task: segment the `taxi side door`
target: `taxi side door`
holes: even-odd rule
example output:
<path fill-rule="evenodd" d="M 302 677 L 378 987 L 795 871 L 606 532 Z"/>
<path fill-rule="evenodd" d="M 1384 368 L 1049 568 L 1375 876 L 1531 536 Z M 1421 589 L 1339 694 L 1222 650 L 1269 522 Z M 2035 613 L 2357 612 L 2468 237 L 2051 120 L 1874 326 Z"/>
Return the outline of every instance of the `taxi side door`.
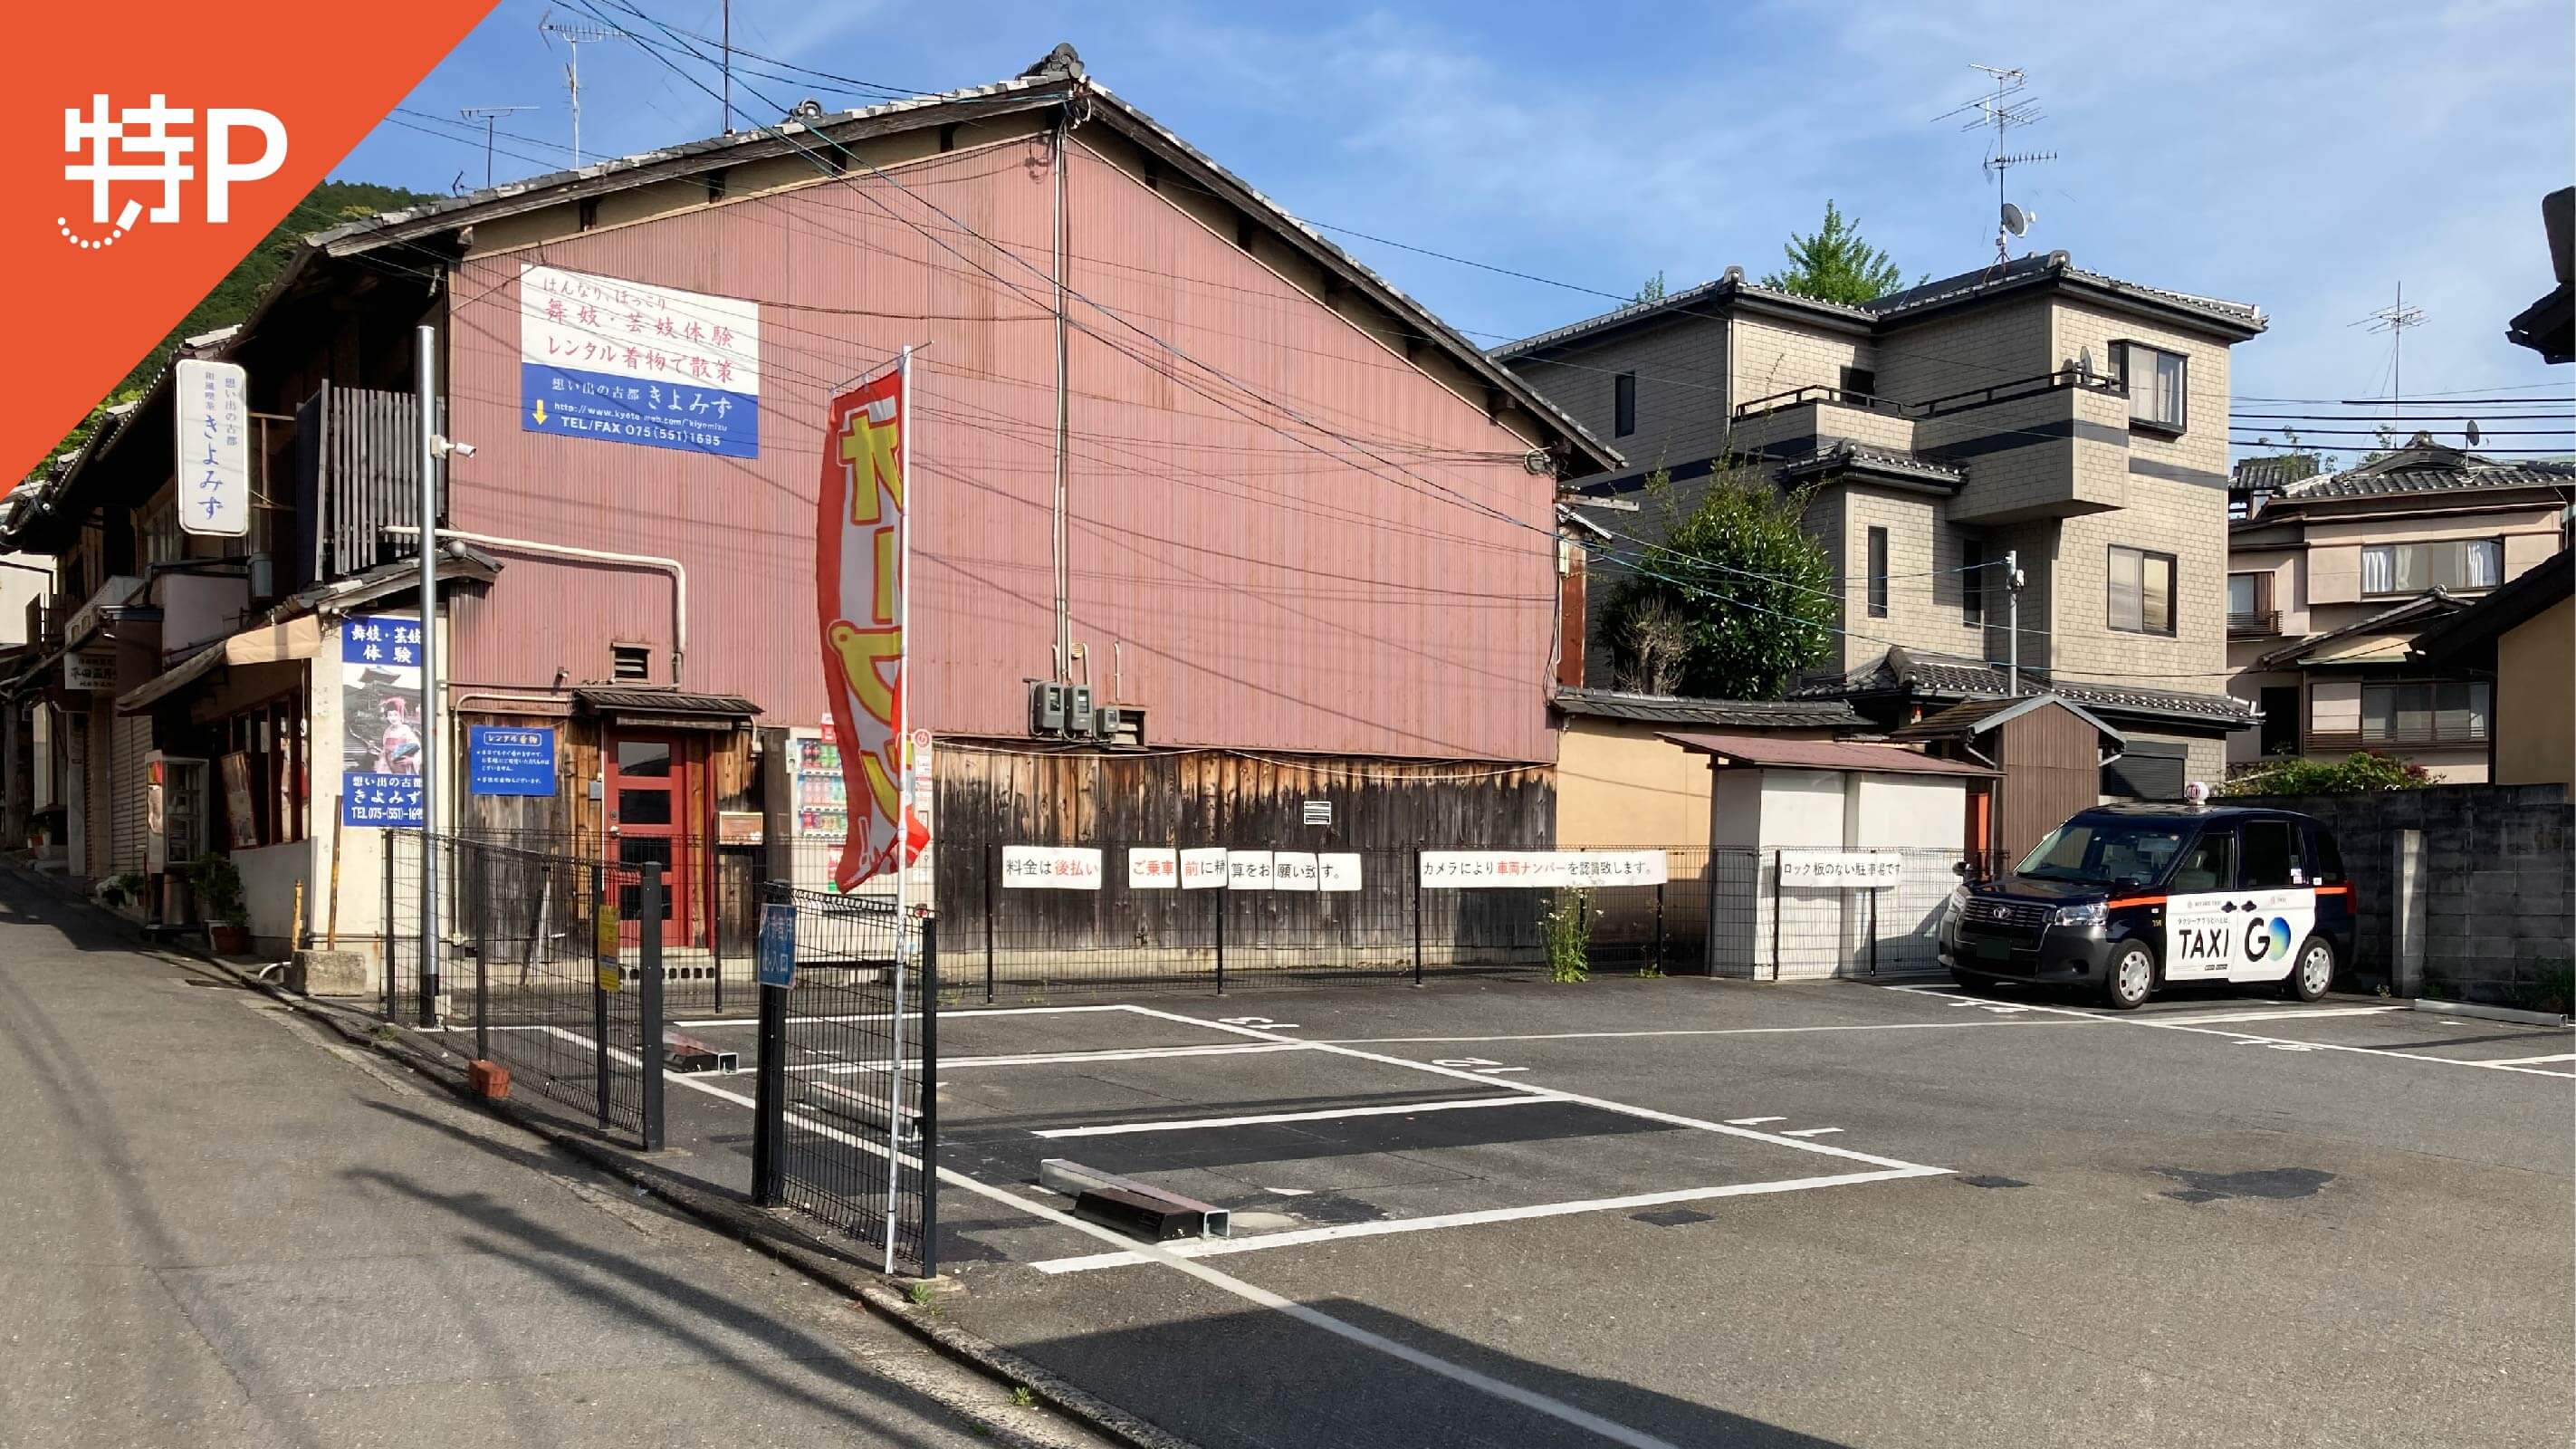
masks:
<path fill-rule="evenodd" d="M 2237 915 L 2233 923 L 2234 952 L 2229 979 L 2241 982 L 2276 982 L 2289 976 L 2297 953 L 2315 927 L 2317 909 L 2314 879 L 2307 866 L 2305 844 L 2299 822 L 2290 818 L 2245 820 L 2239 826 Z"/>

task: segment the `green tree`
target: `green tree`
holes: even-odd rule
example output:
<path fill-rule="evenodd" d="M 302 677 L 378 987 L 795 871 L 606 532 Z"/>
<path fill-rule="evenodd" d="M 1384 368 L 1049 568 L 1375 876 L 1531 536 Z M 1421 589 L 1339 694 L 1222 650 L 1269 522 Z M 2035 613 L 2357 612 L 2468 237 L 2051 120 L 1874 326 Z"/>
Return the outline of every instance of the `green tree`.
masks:
<path fill-rule="evenodd" d="M 1856 222 L 1847 221 L 1830 198 L 1819 231 L 1805 237 L 1794 233 L 1783 249 L 1791 267 L 1762 277 L 1760 285 L 1826 301 L 1852 305 L 1864 304 L 1898 288 L 1902 274 L 1884 250 L 1872 248 L 1858 233 Z"/>
<path fill-rule="evenodd" d="M 1629 305 L 1639 305 L 1661 301 L 1667 294 L 1667 284 L 1665 272 L 1659 269 L 1657 273 L 1643 283 L 1629 298 Z"/>
<path fill-rule="evenodd" d="M 1783 493 L 1752 467 L 1721 461 L 1702 497 L 1683 509 L 1667 472 L 1658 468 L 1647 480 L 1648 506 L 1661 509 L 1667 526 L 1664 541 L 1647 547 L 1612 591 L 1604 610 L 1602 633 L 1621 687 L 1708 697 L 1774 700 L 1802 672 L 1828 656 L 1836 613 L 1833 566 L 1826 554 L 1800 527 L 1807 491 Z"/>

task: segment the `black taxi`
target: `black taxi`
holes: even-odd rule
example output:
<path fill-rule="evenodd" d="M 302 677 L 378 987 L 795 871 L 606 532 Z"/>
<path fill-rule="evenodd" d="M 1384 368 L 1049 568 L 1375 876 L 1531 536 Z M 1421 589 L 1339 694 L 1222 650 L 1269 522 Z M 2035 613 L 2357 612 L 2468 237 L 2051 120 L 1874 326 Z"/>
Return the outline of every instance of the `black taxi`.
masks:
<path fill-rule="evenodd" d="M 1952 893 L 1939 929 L 1939 959 L 1964 987 L 2003 979 L 2088 987 L 2117 1009 L 2134 1009 L 2164 985 L 2202 982 L 2280 983 L 2300 1001 L 2324 995 L 2340 962 L 2349 961 L 2355 934 L 2355 893 L 2332 833 L 2311 816 L 2255 807 L 2125 804 L 2083 810 L 2046 835 L 2008 876 L 1966 882 Z"/>

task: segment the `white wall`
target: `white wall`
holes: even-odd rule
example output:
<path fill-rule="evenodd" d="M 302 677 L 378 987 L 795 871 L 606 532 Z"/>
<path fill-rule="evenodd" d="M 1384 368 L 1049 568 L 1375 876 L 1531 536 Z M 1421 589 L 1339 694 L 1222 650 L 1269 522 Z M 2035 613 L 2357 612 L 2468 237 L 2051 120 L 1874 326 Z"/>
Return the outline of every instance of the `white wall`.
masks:
<path fill-rule="evenodd" d="M 1965 779 L 1786 769 L 1719 769 L 1712 795 L 1712 847 L 1762 851 L 1754 870 L 1712 871 L 1730 894 L 1712 897 L 1710 963 L 1723 973 L 1754 977 L 1772 979 L 1775 939 L 1780 980 L 1866 974 L 1875 931 L 1879 970 L 1886 972 L 1929 964 L 1932 914 L 1951 886 L 1946 863 L 1964 840 L 1968 783 Z M 1792 888 L 1778 893 L 1776 931 L 1772 851 L 1801 848 L 1930 850 L 1942 855 L 1908 859 L 1909 879 L 1902 888 L 1878 891 Z"/>
<path fill-rule="evenodd" d="M 1848 796 L 1844 840 L 1852 846 L 1878 848 L 1955 848 L 1963 843 L 1965 836 L 1967 786 L 1963 778 L 1930 776 L 1857 775 Z"/>
<path fill-rule="evenodd" d="M 308 879 L 306 873 L 313 856 L 306 842 L 229 851 L 242 880 L 250 932 L 264 950 L 276 948 L 281 956 L 290 948 L 296 885 Z M 314 924 L 316 903 L 308 884 L 304 909 L 307 925 Z"/>

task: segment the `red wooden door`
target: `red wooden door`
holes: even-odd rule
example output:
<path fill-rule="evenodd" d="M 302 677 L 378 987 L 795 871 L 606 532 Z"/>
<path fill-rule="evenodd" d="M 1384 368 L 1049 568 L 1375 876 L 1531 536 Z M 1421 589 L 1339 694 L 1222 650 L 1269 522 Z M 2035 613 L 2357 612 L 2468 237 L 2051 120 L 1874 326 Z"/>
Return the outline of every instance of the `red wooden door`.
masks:
<path fill-rule="evenodd" d="M 703 796 L 693 788 L 695 772 L 703 768 L 696 740 L 687 736 L 620 732 L 610 738 L 607 755 L 608 820 L 622 947 L 640 941 L 641 889 L 638 868 L 648 861 L 663 865 L 662 944 L 683 947 L 697 940 L 700 908 L 696 865 L 708 842 L 692 817 L 691 802 Z"/>

